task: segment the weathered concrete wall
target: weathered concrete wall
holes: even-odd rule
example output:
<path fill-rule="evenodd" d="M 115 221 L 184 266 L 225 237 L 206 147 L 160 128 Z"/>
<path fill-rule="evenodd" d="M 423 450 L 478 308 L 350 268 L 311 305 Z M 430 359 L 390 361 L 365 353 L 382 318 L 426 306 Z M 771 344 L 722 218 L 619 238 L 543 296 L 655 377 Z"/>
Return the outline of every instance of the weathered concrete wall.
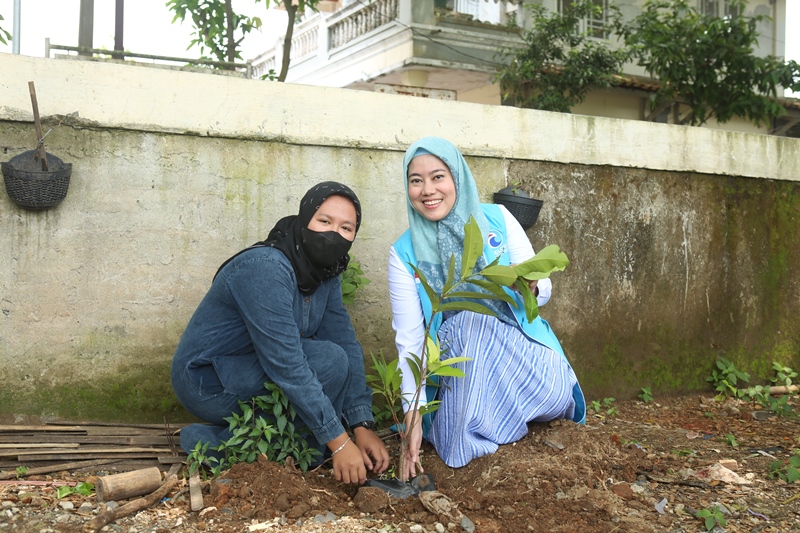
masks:
<path fill-rule="evenodd" d="M 352 307 L 354 323 L 366 350 L 394 352 L 386 285 L 387 247 L 406 227 L 401 166 L 403 149 L 422 135 L 441 135 L 463 147 L 487 201 L 492 192 L 516 180 L 545 203 L 539 222 L 529 233 L 536 248 L 557 242 L 573 260 L 567 271 L 554 276 L 556 294 L 543 312 L 561 338 L 590 397 L 627 397 L 646 385 L 663 394 L 702 387 L 716 356 L 727 356 L 743 368 L 765 376 L 773 358 L 798 367 L 800 274 L 790 266 L 798 261 L 800 144 L 797 140 L 321 88 L 102 64 L 38 59 L 0 54 L 0 134 L 0 161 L 35 146 L 27 81 L 34 80 L 46 130 L 58 121 L 54 116 L 79 111 L 46 138 L 48 150 L 74 165 L 69 195 L 56 209 L 37 212 L 19 208 L 0 193 L 0 418 L 45 417 L 171 421 L 186 418 L 171 394 L 168 375 L 171 354 L 188 319 L 205 292 L 218 265 L 231 254 L 263 237 L 279 217 L 295 212 L 301 196 L 314 182 L 333 178 L 354 186 L 364 205 L 364 223 L 353 250 L 372 282 Z"/>
<path fill-rule="evenodd" d="M 583 384 L 593 397 L 629 395 L 646 386 L 663 392 L 703 389 L 715 358 L 722 355 L 759 377 L 772 376 L 772 360 L 800 368 L 800 271 L 795 266 L 800 259 L 800 245 L 795 233 L 800 229 L 800 186 L 797 182 L 717 176 L 683 172 L 671 172 L 517 161 L 511 164 L 509 175 L 537 196 L 549 199 L 538 221 L 534 238 L 545 244 L 553 241 L 569 252 L 573 263 L 558 278 L 558 295 L 544 311 L 569 353 L 576 354 Z"/>

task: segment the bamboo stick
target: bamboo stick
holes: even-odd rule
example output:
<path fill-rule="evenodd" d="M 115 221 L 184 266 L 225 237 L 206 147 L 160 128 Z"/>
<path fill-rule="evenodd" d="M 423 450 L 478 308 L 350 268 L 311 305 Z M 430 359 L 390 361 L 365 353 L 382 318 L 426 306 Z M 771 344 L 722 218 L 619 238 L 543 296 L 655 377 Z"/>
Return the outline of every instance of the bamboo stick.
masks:
<path fill-rule="evenodd" d="M 43 139 L 43 132 L 39 112 L 34 82 L 30 81 L 28 84 L 32 104 L 37 141 L 37 147 L 43 171 L 48 171 L 49 169 Z"/>

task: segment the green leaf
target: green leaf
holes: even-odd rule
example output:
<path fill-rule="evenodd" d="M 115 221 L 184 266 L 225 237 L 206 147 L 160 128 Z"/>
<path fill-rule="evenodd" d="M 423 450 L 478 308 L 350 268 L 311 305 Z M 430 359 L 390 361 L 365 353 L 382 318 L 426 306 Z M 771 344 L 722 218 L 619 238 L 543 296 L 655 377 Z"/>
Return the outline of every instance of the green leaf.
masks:
<path fill-rule="evenodd" d="M 94 488 L 94 484 L 86 482 L 82 482 L 77 484 L 75 488 L 75 492 L 83 496 L 90 496 Z"/>
<path fill-rule="evenodd" d="M 411 360 L 409 362 L 409 367 L 413 375 L 415 383 L 419 383 L 421 376 L 422 362 L 420 357 L 416 354 L 410 353 L 409 355 Z"/>
<path fill-rule="evenodd" d="M 515 285 L 522 297 L 525 308 L 527 321 L 530 323 L 538 317 L 538 303 L 535 296 L 530 289 L 528 282 L 524 280 L 518 280 Z"/>
<path fill-rule="evenodd" d="M 486 306 L 477 302 L 461 301 L 445 303 L 439 307 L 440 311 L 471 311 L 477 313 L 495 317 L 497 316 L 495 312 Z"/>
<path fill-rule="evenodd" d="M 434 412 L 439 409 L 441 402 L 439 401 L 432 401 L 423 406 L 420 406 L 419 410 L 421 415 L 423 415 Z"/>
<path fill-rule="evenodd" d="M 464 227 L 464 245 L 462 257 L 462 270 L 461 277 L 463 278 L 472 273 L 478 258 L 482 255 L 483 247 L 483 237 L 477 222 L 471 215 Z"/>
<path fill-rule="evenodd" d="M 444 285 L 442 290 L 442 294 L 446 294 L 450 291 L 452 287 L 455 282 L 455 256 L 451 253 L 449 264 L 447 277 Z"/>
<path fill-rule="evenodd" d="M 483 269 L 480 274 L 489 280 L 497 284 L 504 286 L 512 286 L 517 279 L 518 275 L 513 267 L 502 265 L 496 265 L 492 266 L 489 266 Z"/>
<path fill-rule="evenodd" d="M 445 365 L 451 365 L 472 360 L 474 358 L 468 357 L 463 357 L 459 356 L 461 357 L 452 357 L 442 361 L 441 362 L 440 364 Z"/>
<path fill-rule="evenodd" d="M 411 263 L 407 263 L 412 267 L 424 289 L 434 308 L 439 301 L 439 297 L 433 289 L 429 284 L 425 276 L 416 266 Z"/>
<path fill-rule="evenodd" d="M 563 271 L 569 263 L 569 261 L 565 253 L 561 252 L 557 245 L 551 245 L 542 249 L 533 257 L 513 267 L 515 272 L 518 277 L 522 277 L 530 281 L 542 279 L 548 277 L 553 271 Z"/>
<path fill-rule="evenodd" d="M 440 376 L 465 377 L 465 373 L 461 370 L 457 368 L 444 365 L 434 371 L 433 374 Z"/>
<path fill-rule="evenodd" d="M 447 295 L 447 297 L 445 301 L 452 298 L 473 299 L 481 299 L 502 300 L 507 301 L 511 299 L 503 290 L 503 296 L 496 295 L 491 293 L 487 293 L 472 291 L 459 291 Z"/>
<path fill-rule="evenodd" d="M 516 307 L 516 300 L 500 285 L 488 280 L 471 277 L 469 282 L 479 287 L 496 296 L 496 297 Z"/>
<path fill-rule="evenodd" d="M 428 364 L 439 361 L 440 357 L 440 348 L 437 339 L 436 339 L 428 335 L 426 343 L 426 352 Z"/>

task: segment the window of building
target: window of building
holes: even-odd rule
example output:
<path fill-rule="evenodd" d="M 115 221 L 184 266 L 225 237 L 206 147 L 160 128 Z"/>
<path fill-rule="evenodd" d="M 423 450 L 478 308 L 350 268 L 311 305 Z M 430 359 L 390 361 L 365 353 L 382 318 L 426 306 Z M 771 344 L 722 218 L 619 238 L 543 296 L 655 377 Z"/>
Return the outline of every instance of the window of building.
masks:
<path fill-rule="evenodd" d="M 731 0 L 698 0 L 698 8 L 701 13 L 708 16 L 724 18 L 725 17 L 734 17 L 741 14 L 739 7 L 732 5 Z"/>
<path fill-rule="evenodd" d="M 580 26 L 580 31 L 585 33 L 590 37 L 598 39 L 609 39 L 609 32 L 605 29 L 608 19 L 608 10 L 609 0 L 591 0 L 595 8 L 600 8 L 599 13 L 595 13 L 591 16 L 583 19 Z M 558 0 L 558 5 L 559 13 L 564 13 L 565 9 L 574 4 L 577 0 Z"/>

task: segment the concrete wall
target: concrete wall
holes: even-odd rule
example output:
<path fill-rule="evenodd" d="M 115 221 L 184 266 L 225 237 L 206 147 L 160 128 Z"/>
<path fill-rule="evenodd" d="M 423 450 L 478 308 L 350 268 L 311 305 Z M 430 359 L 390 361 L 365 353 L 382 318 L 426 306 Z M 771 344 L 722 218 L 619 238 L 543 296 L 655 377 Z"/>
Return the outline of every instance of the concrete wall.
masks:
<path fill-rule="evenodd" d="M 27 81 L 34 81 L 46 131 L 67 113 L 79 112 L 46 137 L 47 150 L 74 165 L 69 195 L 57 208 L 38 212 L 19 208 L 3 193 L 0 199 L 0 420 L 46 417 L 143 421 L 186 420 L 171 393 L 167 370 L 179 336 L 223 259 L 264 236 L 279 217 L 295 212 L 302 194 L 315 182 L 334 178 L 355 187 L 364 204 L 364 222 L 353 251 L 372 281 L 352 306 L 352 318 L 365 349 L 394 354 L 386 281 L 387 248 L 406 226 L 401 164 L 404 148 L 423 135 L 441 135 L 462 146 L 485 198 L 512 181 L 545 201 L 539 222 L 528 232 L 536 249 L 557 242 L 573 260 L 566 272 L 554 275 L 555 297 L 542 311 L 560 337 L 590 398 L 633 396 L 644 385 L 661 394 L 701 388 L 717 356 L 729 357 L 740 367 L 766 377 L 773 358 L 798 368 L 800 286 L 798 232 L 800 228 L 800 140 L 305 86 L 98 63 L 0 56 L 0 161 L 36 146 Z"/>

